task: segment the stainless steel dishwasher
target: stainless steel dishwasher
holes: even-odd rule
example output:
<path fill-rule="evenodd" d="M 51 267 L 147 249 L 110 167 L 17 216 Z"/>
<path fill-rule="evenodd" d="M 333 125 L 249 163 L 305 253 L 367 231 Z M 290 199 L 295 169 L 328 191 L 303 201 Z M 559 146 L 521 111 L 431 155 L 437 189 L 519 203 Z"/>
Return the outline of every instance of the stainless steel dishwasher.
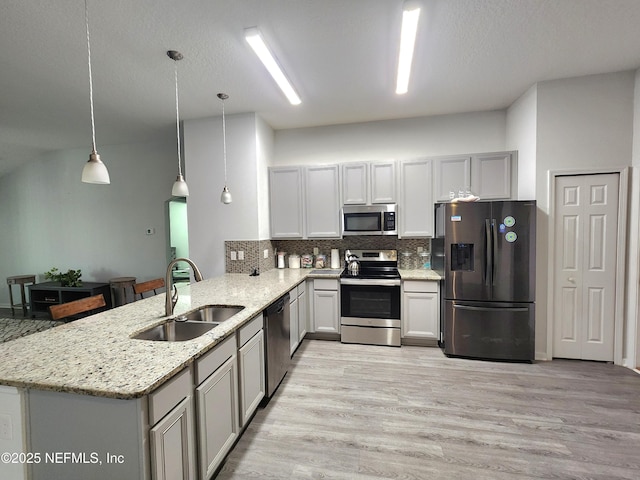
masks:
<path fill-rule="evenodd" d="M 269 306 L 264 313 L 264 328 L 266 340 L 265 351 L 266 381 L 266 397 L 270 398 L 278 387 L 288 370 L 290 363 L 290 308 L 289 304 L 290 298 L 289 294 L 287 293 Z"/>

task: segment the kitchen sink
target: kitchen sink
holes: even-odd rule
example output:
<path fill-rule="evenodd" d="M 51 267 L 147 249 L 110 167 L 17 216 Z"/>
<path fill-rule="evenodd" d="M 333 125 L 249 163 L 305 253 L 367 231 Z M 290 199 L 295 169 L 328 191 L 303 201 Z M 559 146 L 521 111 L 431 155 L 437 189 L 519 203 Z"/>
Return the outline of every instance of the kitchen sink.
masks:
<path fill-rule="evenodd" d="M 204 322 L 209 323 L 213 322 L 217 324 L 227 320 L 245 308 L 244 306 L 222 305 L 207 305 L 190 312 L 176 316 L 175 319 L 180 322 L 185 321 Z"/>
<path fill-rule="evenodd" d="M 169 320 L 168 322 L 145 330 L 131 337 L 134 339 L 175 342 L 191 340 L 200 336 L 214 328 L 219 323 L 215 322 L 206 323 Z"/>

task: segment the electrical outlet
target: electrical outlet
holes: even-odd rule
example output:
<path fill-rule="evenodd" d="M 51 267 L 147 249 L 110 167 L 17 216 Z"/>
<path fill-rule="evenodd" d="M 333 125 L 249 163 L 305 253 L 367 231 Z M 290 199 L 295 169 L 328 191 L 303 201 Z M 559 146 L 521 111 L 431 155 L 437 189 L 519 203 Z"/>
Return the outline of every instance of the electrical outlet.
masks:
<path fill-rule="evenodd" d="M 244 260 L 244 251 L 238 251 L 238 260 Z"/>
<path fill-rule="evenodd" d="M 237 260 L 237 252 L 235 251 L 231 251 L 230 254 L 230 259 L 233 261 Z"/>
<path fill-rule="evenodd" d="M 319 254 L 319 249 L 318 247 L 314 247 L 313 250 L 313 255 L 316 256 Z"/>
<path fill-rule="evenodd" d="M 0 439 L 6 440 L 10 440 L 13 438 L 12 431 L 12 420 L 10 415 L 4 414 L 0 414 Z"/>
<path fill-rule="evenodd" d="M 269 256 L 269 251 L 268 249 L 264 249 L 263 255 L 266 260 Z"/>
<path fill-rule="evenodd" d="M 155 228 L 147 228 L 146 230 L 146 234 L 148 235 L 152 235 L 155 234 Z"/>
<path fill-rule="evenodd" d="M 417 248 L 417 252 L 419 253 L 423 251 L 423 247 L 419 246 Z"/>

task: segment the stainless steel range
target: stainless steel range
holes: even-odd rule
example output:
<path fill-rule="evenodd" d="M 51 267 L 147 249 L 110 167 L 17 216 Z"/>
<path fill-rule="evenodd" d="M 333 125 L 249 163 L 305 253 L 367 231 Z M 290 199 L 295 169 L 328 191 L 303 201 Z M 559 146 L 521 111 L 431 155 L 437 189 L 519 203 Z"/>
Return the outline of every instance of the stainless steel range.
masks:
<path fill-rule="evenodd" d="M 341 298 L 341 342 L 346 343 L 355 343 L 377 345 L 400 346 L 401 340 L 400 301 L 401 281 L 399 276 L 396 250 L 348 250 L 346 257 L 345 268 L 340 278 Z"/>

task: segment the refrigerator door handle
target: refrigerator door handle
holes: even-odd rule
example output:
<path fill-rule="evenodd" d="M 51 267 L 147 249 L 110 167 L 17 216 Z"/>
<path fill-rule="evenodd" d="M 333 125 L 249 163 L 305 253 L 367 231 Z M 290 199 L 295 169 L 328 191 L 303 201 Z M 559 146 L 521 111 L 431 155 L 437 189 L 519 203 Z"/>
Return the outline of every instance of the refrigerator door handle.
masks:
<path fill-rule="evenodd" d="M 495 253 L 497 250 L 498 234 L 496 226 L 496 220 L 492 218 L 491 223 L 492 241 L 491 248 L 492 252 L 491 265 L 492 271 L 491 280 L 491 284 L 495 286 L 496 270 Z"/>
<path fill-rule="evenodd" d="M 454 304 L 452 308 L 456 309 L 472 311 L 498 311 L 502 312 L 506 311 L 515 312 L 527 312 L 529 308 L 519 307 L 481 307 L 464 305 L 460 305 Z"/>
<path fill-rule="evenodd" d="M 493 253 L 491 235 L 491 224 L 489 219 L 485 219 L 485 264 L 483 274 L 483 280 L 485 285 L 489 286 L 492 282 L 491 278 L 493 274 L 492 266 L 493 264 Z"/>

